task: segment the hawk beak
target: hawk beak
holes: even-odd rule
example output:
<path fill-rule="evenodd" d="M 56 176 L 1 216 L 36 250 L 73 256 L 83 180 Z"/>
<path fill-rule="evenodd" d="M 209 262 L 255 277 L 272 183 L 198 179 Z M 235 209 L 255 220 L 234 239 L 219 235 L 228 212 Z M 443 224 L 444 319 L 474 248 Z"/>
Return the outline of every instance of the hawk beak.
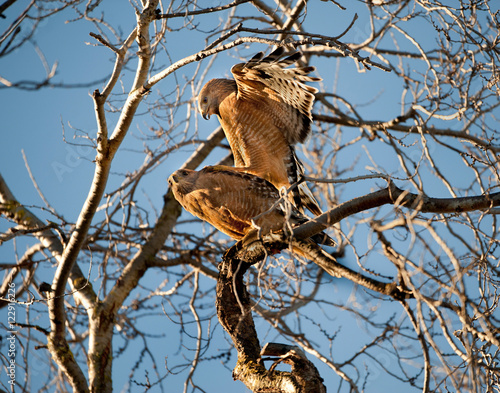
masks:
<path fill-rule="evenodd" d="M 207 113 L 202 113 L 202 117 L 206 120 L 209 120 L 210 119 L 210 115 Z"/>

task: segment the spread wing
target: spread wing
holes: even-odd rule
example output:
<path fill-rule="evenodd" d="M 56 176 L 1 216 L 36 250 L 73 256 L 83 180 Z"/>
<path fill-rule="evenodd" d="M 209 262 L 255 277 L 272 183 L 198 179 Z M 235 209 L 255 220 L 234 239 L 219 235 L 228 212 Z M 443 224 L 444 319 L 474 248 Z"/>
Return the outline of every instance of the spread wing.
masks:
<path fill-rule="evenodd" d="M 318 81 L 322 78 L 308 76 L 310 72 L 314 71 L 315 67 L 305 67 L 285 68 L 296 62 L 301 56 L 300 52 L 285 53 L 283 47 L 280 47 L 264 58 L 262 51 L 246 63 L 235 64 L 231 70 L 237 85 L 238 91 L 237 96 L 239 100 L 247 100 L 255 103 L 264 111 L 270 111 L 274 114 L 275 124 L 283 133 L 289 144 L 302 143 L 311 132 L 311 112 L 314 100 L 314 95 L 317 89 L 304 83 L 310 81 Z"/>
<path fill-rule="evenodd" d="M 245 63 L 235 65 L 232 69 L 234 79 L 213 79 L 204 86 L 198 97 L 199 111 L 205 119 L 216 113 L 225 133 L 233 154 L 236 170 L 251 173 L 270 181 L 276 188 L 289 187 L 302 177 L 301 167 L 293 151 L 294 144 L 304 141 L 311 129 L 311 111 L 316 90 L 304 82 L 321 80 L 308 75 L 315 67 L 305 67 L 287 68 L 295 63 L 301 56 L 298 52 L 285 53 L 283 48 L 279 48 L 266 57 L 261 52 Z M 321 214 L 321 209 L 304 182 L 292 191 L 292 199 L 299 209 L 308 208 L 315 215 Z"/>

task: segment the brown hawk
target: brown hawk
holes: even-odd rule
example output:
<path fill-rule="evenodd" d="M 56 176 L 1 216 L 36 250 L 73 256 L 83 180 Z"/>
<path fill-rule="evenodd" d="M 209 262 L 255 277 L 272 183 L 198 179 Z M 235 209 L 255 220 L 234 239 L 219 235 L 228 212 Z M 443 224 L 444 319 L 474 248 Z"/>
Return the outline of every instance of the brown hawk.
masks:
<path fill-rule="evenodd" d="M 260 228 L 262 234 L 281 231 L 286 225 L 294 226 L 310 220 L 289 203 L 287 204 L 292 208 L 287 211 L 286 204 L 280 203 L 280 195 L 276 187 L 266 180 L 254 175 L 229 169 L 223 169 L 219 166 L 208 166 L 199 171 L 184 169 L 177 170 L 167 179 L 177 201 L 190 213 L 209 223 L 222 232 L 234 239 L 240 240 L 254 228 Z M 324 233 L 312 238 L 316 242 L 327 245 L 335 245 L 334 241 Z"/>
<path fill-rule="evenodd" d="M 284 50 L 281 46 L 265 58 L 261 51 L 248 62 L 234 65 L 231 70 L 235 79 L 213 79 L 206 83 L 198 96 L 198 106 L 203 118 L 207 119 L 213 114 L 217 115 L 233 153 L 235 165 L 234 170 L 253 174 L 268 180 L 279 189 L 284 186 L 288 188 L 299 179 L 303 173 L 300 163 L 296 157 L 293 145 L 299 142 L 303 142 L 310 133 L 312 117 L 311 111 L 317 89 L 305 84 L 306 81 L 318 81 L 322 79 L 307 75 L 316 68 L 310 67 L 285 68 L 296 62 L 302 55 L 297 51 L 283 59 Z M 318 203 L 305 183 L 301 183 L 292 193 L 293 202 L 300 210 L 305 207 L 318 216 L 322 212 Z"/>

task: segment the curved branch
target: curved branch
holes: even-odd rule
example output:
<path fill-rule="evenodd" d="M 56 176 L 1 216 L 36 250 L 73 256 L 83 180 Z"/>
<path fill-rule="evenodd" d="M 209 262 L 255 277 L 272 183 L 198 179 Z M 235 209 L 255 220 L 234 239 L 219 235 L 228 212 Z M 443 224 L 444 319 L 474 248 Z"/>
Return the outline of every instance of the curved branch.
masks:
<path fill-rule="evenodd" d="M 431 198 L 405 192 L 391 184 L 388 188 L 374 192 L 341 204 L 310 221 L 293 229 L 289 237 L 282 233 L 273 233 L 260 237 L 257 231 L 253 231 L 226 252 L 225 258 L 236 258 L 246 263 L 253 264 L 263 259 L 269 250 L 281 250 L 290 247 L 296 252 L 314 262 L 330 274 L 337 277 L 344 277 L 371 290 L 387 295 L 399 300 L 410 297 L 410 294 L 396 283 L 384 283 L 362 275 L 337 263 L 335 258 L 309 239 L 330 226 L 349 216 L 369 209 L 387 204 L 393 204 L 422 212 L 445 213 L 456 213 L 489 208 L 500 205 L 500 193 L 474 197 L 454 198 Z"/>
<path fill-rule="evenodd" d="M 413 194 L 402 190 L 393 185 L 389 187 L 348 201 L 341 204 L 310 221 L 293 229 L 293 237 L 300 239 L 307 239 L 335 224 L 347 217 L 360 212 L 387 204 L 393 204 L 424 213 L 436 213 L 440 214 L 449 213 L 460 213 L 470 211 L 491 209 L 493 207 L 500 205 L 500 192 L 496 193 L 479 196 L 456 198 L 433 198 L 421 195 Z"/>
<path fill-rule="evenodd" d="M 253 0 L 236 0 L 231 3 L 226 5 L 214 7 L 193 11 L 189 11 L 167 14 L 157 14 L 156 19 L 164 19 L 177 18 L 179 17 L 184 18 L 190 16 L 216 12 L 221 11 L 238 6 L 241 4 L 246 3 Z"/>
<path fill-rule="evenodd" d="M 400 116 L 394 119 L 387 121 L 361 121 L 345 115 L 336 117 L 318 114 L 313 114 L 313 120 L 333 124 L 341 125 L 349 127 L 362 127 L 373 131 L 390 129 L 394 131 L 416 134 L 420 134 L 421 132 L 416 125 L 405 125 L 400 124 L 413 116 L 414 111 L 411 111 L 404 116 Z M 500 146 L 491 145 L 491 142 L 470 134 L 465 131 L 456 131 L 449 129 L 430 127 L 422 125 L 421 130 L 425 133 L 434 136 L 441 136 L 452 137 L 467 140 L 495 153 L 500 153 Z"/>
<path fill-rule="evenodd" d="M 2 175 L 0 173 L 0 195 L 1 213 L 8 217 L 27 230 L 34 234 L 41 244 L 43 248 L 48 250 L 59 264 L 61 261 L 64 247 L 59 238 L 52 230 L 56 224 L 47 225 L 29 210 L 18 202 L 6 183 Z M 70 274 L 70 282 L 72 285 L 72 289 L 77 291 L 75 294 L 77 300 L 87 308 L 92 306 L 96 298 L 95 293 L 90 285 L 78 285 L 87 283 L 85 276 L 76 263 L 72 268 Z M 35 252 L 38 248 L 33 249 Z"/>
<path fill-rule="evenodd" d="M 59 294 L 57 298 L 52 297 L 49 301 L 49 311 L 52 310 L 51 317 L 51 333 L 48 337 L 48 346 L 56 361 L 65 374 L 68 378 L 75 392 L 88 392 L 88 384 L 82 370 L 74 358 L 64 335 L 65 330 L 64 325 L 65 320 L 64 299 L 64 293 L 66 281 L 69 277 L 74 286 L 78 283 L 85 283 L 86 281 L 78 265 L 74 264 L 66 268 L 67 277 L 63 285 L 59 290 Z M 34 232 L 37 237 L 46 249 L 48 249 L 61 266 L 63 265 L 63 246 L 57 236 L 46 225 L 27 209 L 18 202 L 0 174 L 0 201 L 4 206 L 3 213 L 19 224 L 28 229 L 37 228 L 45 228 L 42 230 Z M 86 284 L 81 291 L 76 291 L 76 297 L 84 304 L 90 306 L 93 302 L 96 296 L 91 287 Z M 61 305 L 57 308 L 50 308 L 56 302 Z M 56 329 L 62 334 L 53 334 Z"/>
<path fill-rule="evenodd" d="M 405 299 L 411 297 L 411 293 L 406 291 L 396 283 L 386 283 L 367 277 L 344 266 L 338 263 L 335 258 L 309 239 L 303 240 L 297 237 L 289 237 L 281 232 L 279 233 L 273 233 L 260 237 L 257 231 L 252 231 L 240 241 L 237 243 L 226 252 L 225 258 L 234 258 L 249 264 L 254 264 L 264 259 L 269 252 L 278 250 L 291 249 L 298 254 L 315 263 L 333 277 L 341 277 L 346 278 L 353 282 L 366 288 L 385 295 L 390 296 L 398 300 Z"/>
<path fill-rule="evenodd" d="M 243 281 L 244 275 L 250 265 L 226 253 L 220 265 L 217 283 L 216 304 L 219 321 L 230 336 L 238 352 L 238 360 L 233 372 L 233 378 L 241 380 L 251 391 L 270 391 L 278 393 L 300 392 L 309 393 L 317 392 L 321 393 L 327 391 L 318 372 L 312 363 L 308 361 L 302 351 L 295 347 L 271 345 L 263 348 L 262 355 L 274 355 L 282 356 L 281 360 L 292 365 L 292 372 L 275 371 L 273 365 L 268 371 L 264 366 L 260 351 L 260 346 L 252 315 L 250 297 Z"/>

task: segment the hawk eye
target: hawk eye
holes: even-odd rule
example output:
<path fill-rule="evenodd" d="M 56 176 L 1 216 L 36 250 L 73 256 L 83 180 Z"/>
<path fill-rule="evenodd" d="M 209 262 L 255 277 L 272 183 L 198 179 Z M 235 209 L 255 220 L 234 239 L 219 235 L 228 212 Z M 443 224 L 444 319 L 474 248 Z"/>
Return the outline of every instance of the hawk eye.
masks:
<path fill-rule="evenodd" d="M 204 97 L 203 97 L 202 101 L 203 103 L 207 103 L 208 102 L 208 98 L 206 96 Z"/>

